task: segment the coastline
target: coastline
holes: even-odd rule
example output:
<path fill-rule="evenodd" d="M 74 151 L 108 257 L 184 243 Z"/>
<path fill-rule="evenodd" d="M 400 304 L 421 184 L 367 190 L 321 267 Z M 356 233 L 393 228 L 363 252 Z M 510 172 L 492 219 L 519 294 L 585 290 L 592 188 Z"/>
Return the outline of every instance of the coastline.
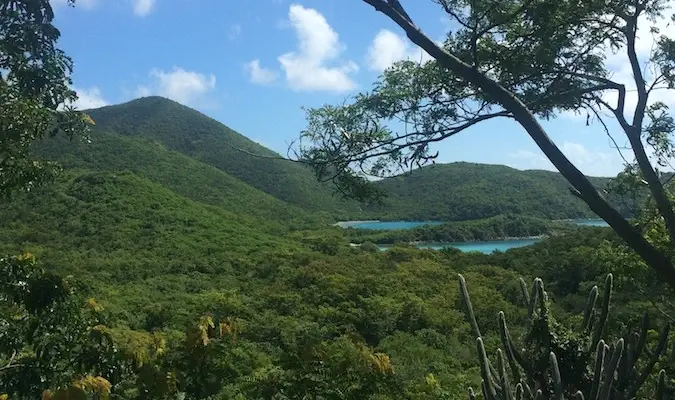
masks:
<path fill-rule="evenodd" d="M 375 223 L 382 222 L 379 220 L 352 220 L 348 221 L 340 221 L 333 224 L 333 226 L 337 226 L 343 228 L 349 227 L 356 224 L 369 223 Z"/>
<path fill-rule="evenodd" d="M 538 235 L 522 237 L 508 237 L 496 238 L 481 240 L 476 239 L 463 241 L 435 241 L 431 242 L 427 241 L 419 241 L 405 242 L 406 244 L 415 246 L 429 244 L 436 244 L 449 245 L 456 244 L 479 243 L 502 242 L 508 241 L 529 240 L 542 240 L 550 236 L 543 234 L 542 235 Z M 380 246 L 393 246 L 398 243 L 374 243 L 375 245 Z M 353 247 L 358 247 L 362 245 L 358 243 L 354 243 L 350 242 L 349 245 Z"/>

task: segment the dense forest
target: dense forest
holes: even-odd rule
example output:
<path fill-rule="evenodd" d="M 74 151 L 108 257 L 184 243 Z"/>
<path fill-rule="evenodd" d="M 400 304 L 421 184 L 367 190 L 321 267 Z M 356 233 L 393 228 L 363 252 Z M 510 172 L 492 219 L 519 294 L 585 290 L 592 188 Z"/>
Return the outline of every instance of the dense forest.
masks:
<path fill-rule="evenodd" d="M 570 192 L 570 185 L 559 173 L 540 170 L 530 170 L 522 171 L 502 165 L 492 165 L 457 162 L 457 163 L 429 165 L 398 176 L 380 181 L 378 185 L 387 195 L 384 205 L 367 207 L 366 210 L 380 213 L 388 219 L 451 221 L 461 221 L 482 219 L 507 214 L 517 214 L 553 220 L 558 219 L 592 218 L 596 215 L 577 197 Z M 632 196 L 611 196 L 611 200 L 624 215 L 632 215 L 637 207 L 635 203 L 644 200 L 644 193 L 636 198 Z M 590 177 L 591 181 L 599 190 L 605 189 L 610 181 L 609 178 Z M 419 193 L 425 193 L 424 201 L 419 201 Z"/>
<path fill-rule="evenodd" d="M 96 123 L 91 132 L 92 143 L 72 142 L 65 139 L 44 141 L 37 146 L 37 153 L 47 159 L 59 161 L 65 167 L 112 171 L 128 169 L 177 190 L 177 184 L 184 185 L 182 194 L 218 197 L 222 191 L 226 197 L 241 192 L 248 193 L 254 188 L 286 203 L 282 208 L 294 207 L 294 212 L 300 215 L 301 209 L 316 212 L 328 219 L 356 219 L 460 221 L 477 220 L 508 214 L 547 219 L 585 218 L 595 216 L 585 204 L 569 192 L 569 185 L 559 173 L 544 171 L 520 171 L 505 166 L 464 163 L 440 164 L 423 168 L 392 178 L 380 180 L 376 184 L 386 195 L 383 204 L 361 204 L 345 199 L 328 184 L 319 184 L 309 169 L 300 164 L 283 160 L 280 156 L 197 111 L 164 98 L 155 96 L 137 99 L 130 102 L 87 111 Z M 629 216 L 635 209 L 635 199 L 624 197 L 614 201 Z M 186 190 L 191 177 L 199 177 L 206 184 Z M 608 178 L 592 178 L 598 188 L 605 188 Z M 231 201 L 251 204 L 245 196 Z M 424 201 L 419 201 L 418 193 L 425 193 Z M 234 189 L 234 181 L 239 181 L 240 189 Z M 212 189 L 215 194 L 200 193 Z M 223 180 L 229 181 L 226 191 Z M 259 212 L 256 207 L 251 212 Z"/>
<path fill-rule="evenodd" d="M 294 400 L 479 399 L 486 400 L 670 400 L 675 398 L 675 295 L 675 218 L 672 176 L 653 169 L 640 144 L 644 133 L 660 166 L 675 154 L 670 136 L 675 126 L 661 102 L 647 106 L 645 82 L 641 82 L 635 53 L 638 18 L 659 16 L 661 2 L 502 2 L 442 3 L 447 16 L 469 11 L 473 22 L 448 37 L 442 50 L 420 32 L 397 0 L 365 0 L 434 52 L 436 60 L 421 64 L 401 60 L 385 71 L 372 93 L 360 93 L 355 103 L 310 110 L 302 162 L 286 160 L 203 114 L 168 99 L 153 96 L 82 112 L 69 106 L 78 98 L 71 86 L 72 60 L 56 46 L 60 33 L 52 24 L 54 13 L 49 0 L 0 1 L 0 316 L 0 400 Z M 538 144 L 549 138 L 534 118 L 605 102 L 595 90 L 615 89 L 596 50 L 607 41 L 627 47 L 638 89 L 637 122 L 622 119 L 623 108 L 612 109 L 637 150 L 635 163 L 613 178 L 585 178 L 550 142 L 539 146 L 564 174 L 467 163 L 420 167 L 410 173 L 369 183 L 354 165 L 381 156 L 374 169 L 433 160 L 427 145 L 494 116 L 516 118 Z M 533 245 L 485 254 L 448 247 L 438 250 L 416 248 L 414 242 L 451 242 L 533 236 L 545 237 Z M 398 231 L 343 229 L 334 222 L 347 219 L 437 220 L 443 224 Z M 670 87 L 675 86 L 673 40 L 662 39 L 653 58 Z M 423 129 L 397 137 L 377 121 L 401 115 Z M 561 220 L 590 217 L 600 214 L 610 227 L 576 226 Z M 388 194 L 381 204 L 365 201 L 374 187 Z M 619 86 L 619 106 L 624 106 L 625 87 Z M 494 115 L 482 114 L 497 105 L 504 109 Z M 376 243 L 394 244 L 383 252 Z"/>
<path fill-rule="evenodd" d="M 402 231 L 372 232 L 330 226 L 337 214 L 313 212 L 270 195 L 261 181 L 262 190 L 216 166 L 163 144 L 161 129 L 144 137 L 103 130 L 100 123 L 88 143 L 55 138 L 40 144 L 40 155 L 59 159 L 67 170 L 52 184 L 12 198 L 0 212 L 0 253 L 25 255 L 4 260 L 6 274 L 29 271 L 37 281 L 67 278 L 70 295 L 58 301 L 74 305 L 64 308 L 65 318 L 100 327 L 103 342 L 60 320 L 53 322 L 65 331 L 75 330 L 71 339 L 83 341 L 69 357 L 99 373 L 109 385 L 103 388 L 117 398 L 138 399 L 166 398 L 213 399 L 319 398 L 362 399 L 368 398 L 461 399 L 469 387 L 479 387 L 481 375 L 471 322 L 466 316 L 457 276 L 461 273 L 468 285 L 474 312 L 490 355 L 499 345 L 498 311 L 507 314 L 513 340 L 526 340 L 528 317 L 517 279 L 543 278 L 558 320 L 573 328 L 592 284 L 603 288 L 606 273 L 617 273 L 610 250 L 617 240 L 607 228 L 574 228 L 533 214 L 531 207 L 518 213 Z M 464 254 L 452 248 L 436 251 L 397 246 L 383 253 L 370 246 L 352 247 L 349 242 L 457 241 L 553 233 L 557 235 L 539 244 L 492 255 Z M 644 310 L 655 311 L 649 299 L 634 296 L 633 282 L 616 278 L 612 325 L 607 337 L 620 334 L 625 326 L 638 326 Z M 37 395 L 47 387 L 35 383 L 24 388 L 18 367 L 2 387 L 8 393 Z M 41 367 L 41 375 L 65 377 L 79 372 L 61 364 Z M 654 311 L 648 329 L 657 329 L 668 319 Z M 38 336 L 36 346 L 74 346 Z M 643 287 L 657 297 L 666 293 L 657 283 Z M 571 210 L 556 217 L 576 217 L 588 215 Z M 249 180 L 264 174 L 262 169 L 248 171 Z M 479 165 L 465 165 L 467 173 L 484 169 Z M 100 390 L 91 382 L 88 390 Z"/>

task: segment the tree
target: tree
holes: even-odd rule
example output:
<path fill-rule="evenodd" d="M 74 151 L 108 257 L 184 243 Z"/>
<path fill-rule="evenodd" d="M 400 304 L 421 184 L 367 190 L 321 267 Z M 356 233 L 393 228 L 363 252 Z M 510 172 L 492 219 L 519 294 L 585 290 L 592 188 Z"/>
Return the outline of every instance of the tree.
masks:
<path fill-rule="evenodd" d="M 37 141 L 45 137 L 64 133 L 71 137 L 85 137 L 87 126 L 93 122 L 85 115 L 74 110 L 72 104 L 77 98 L 76 94 L 70 87 L 73 64 L 71 59 L 55 45 L 61 33 L 51 24 L 54 16 L 49 0 L 0 0 L 0 132 L 0 197 L 5 197 L 18 190 L 28 190 L 53 178 L 59 169 L 55 163 L 37 161 L 31 155 L 31 147 Z M 75 0 L 68 0 L 72 6 Z"/>
<path fill-rule="evenodd" d="M 111 383 L 123 376 L 125 372 L 118 353 L 110 339 L 101 333 L 104 321 L 100 306 L 92 299 L 85 301 L 78 293 L 77 284 L 49 273 L 38 267 L 33 256 L 27 253 L 19 256 L 0 258 L 0 344 L 0 394 L 8 395 L 12 398 L 50 398 L 53 393 L 57 399 L 59 394 L 84 395 L 87 390 L 105 395 L 111 392 Z"/>
<path fill-rule="evenodd" d="M 675 269 L 671 259 L 654 245 L 610 204 L 549 137 L 538 119 L 550 119 L 562 112 L 586 113 L 587 122 L 598 121 L 610 137 L 610 118 L 628 139 L 635 160 L 627 161 L 624 175 L 648 188 L 672 246 L 675 242 L 675 213 L 663 176 L 650 160 L 646 149 L 652 149 L 658 166 L 667 166 L 675 151 L 670 135 L 675 131 L 675 124 L 665 103 L 651 100 L 656 90 L 671 89 L 675 81 L 675 41 L 659 33 L 656 24 L 670 6 L 665 0 L 434 0 L 459 28 L 449 34 L 441 47 L 420 30 L 398 0 L 363 0 L 403 28 L 409 39 L 434 58 L 429 62 L 400 61 L 386 70 L 370 92 L 358 94 L 349 104 L 309 109 L 307 113 L 308 125 L 301 135 L 295 153 L 299 160 L 310 165 L 320 180 L 332 181 L 345 195 L 363 200 L 382 197 L 367 180 L 367 175 L 383 177 L 434 161 L 438 154 L 432 154 L 430 146 L 484 121 L 506 117 L 520 124 L 552 163 L 572 186 L 571 190 L 613 229 L 661 278 L 675 289 Z M 625 84 L 613 80 L 605 61 L 608 55 L 624 54 L 628 59 L 636 87 L 634 107 L 627 99 L 631 93 Z M 638 25 L 658 37 L 644 67 L 638 54 Z"/>

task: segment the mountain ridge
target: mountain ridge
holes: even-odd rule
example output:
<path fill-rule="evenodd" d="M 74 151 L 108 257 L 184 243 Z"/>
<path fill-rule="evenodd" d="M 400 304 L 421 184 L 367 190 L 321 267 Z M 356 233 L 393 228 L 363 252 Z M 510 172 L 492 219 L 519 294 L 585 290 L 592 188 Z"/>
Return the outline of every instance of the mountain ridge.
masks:
<path fill-rule="evenodd" d="M 125 167 L 199 200 L 198 195 L 202 195 L 207 203 L 218 203 L 217 198 L 222 195 L 242 212 L 290 222 L 293 214 L 318 217 L 324 220 L 383 219 L 461 221 L 482 219 L 507 214 L 522 215 L 550 219 L 586 218 L 595 216 L 585 204 L 569 192 L 569 183 L 557 172 L 538 169 L 522 170 L 499 164 L 482 164 L 463 161 L 425 166 L 397 176 L 373 182 L 388 194 L 383 206 L 365 205 L 337 197 L 331 185 L 319 183 L 309 168 L 283 159 L 280 155 L 200 112 L 163 97 L 152 96 L 132 100 L 125 103 L 86 110 L 96 123 L 92 133 L 93 140 L 116 141 L 106 154 L 99 151 L 97 156 L 88 155 L 86 147 L 61 144 L 44 153 L 49 158 L 64 161 L 67 167 L 75 166 L 100 170 Z M 183 180 L 195 181 L 181 187 L 158 172 L 182 157 L 181 165 L 191 165 L 191 172 L 173 170 L 173 175 L 181 175 Z M 206 174 L 215 175 L 216 170 L 222 173 L 219 189 L 209 188 L 208 180 L 193 178 Z M 604 188 L 610 178 L 588 177 L 600 189 Z M 120 155 L 116 161 L 110 154 L 130 152 L 131 142 L 136 143 L 133 155 Z M 254 195 L 242 185 L 252 188 L 266 196 Z M 246 199 L 237 199 L 237 192 L 247 193 Z M 233 179 L 239 181 L 241 185 L 225 184 Z M 139 171 L 138 163 L 144 164 L 145 171 Z M 284 211 L 277 214 L 275 206 Z M 149 153 L 143 156 L 141 147 Z M 96 157 L 107 160 L 93 161 Z M 166 158 L 170 152 L 173 160 Z"/>

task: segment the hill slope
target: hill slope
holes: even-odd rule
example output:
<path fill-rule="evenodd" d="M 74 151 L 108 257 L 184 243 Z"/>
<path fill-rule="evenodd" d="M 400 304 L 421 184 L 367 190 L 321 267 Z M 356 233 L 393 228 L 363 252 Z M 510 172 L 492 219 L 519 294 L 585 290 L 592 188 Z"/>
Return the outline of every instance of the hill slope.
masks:
<path fill-rule="evenodd" d="M 179 301 L 183 303 L 192 295 L 210 289 L 226 290 L 238 286 L 235 276 L 247 273 L 248 266 L 265 259 L 268 251 L 295 247 L 280 235 L 265 232 L 265 221 L 194 201 L 130 172 L 123 173 L 72 171 L 48 187 L 18 197 L 0 209 L 0 254 L 11 254 L 22 251 L 33 252 L 44 261 L 47 267 L 63 274 L 73 274 L 86 283 L 116 310 L 132 310 L 141 305 L 129 302 Z M 145 298 L 151 291 L 157 298 Z M 247 266 L 241 267 L 241 260 L 246 260 Z"/>
<path fill-rule="evenodd" d="M 383 207 L 372 207 L 367 210 L 374 215 L 390 219 L 459 221 L 485 218 L 505 214 L 518 214 L 550 219 L 584 218 L 595 216 L 585 204 L 569 192 L 570 186 L 560 173 L 540 170 L 521 171 L 505 166 L 458 162 L 447 164 L 438 164 L 417 169 L 411 173 L 378 181 L 377 185 L 389 194 Z M 592 182 L 600 188 L 607 184 L 609 178 L 591 178 Z"/>
<path fill-rule="evenodd" d="M 160 97 L 145 97 L 121 104 L 86 111 L 96 122 L 96 131 L 109 131 L 128 136 L 154 140 L 167 148 L 181 153 L 194 159 L 213 166 L 281 200 L 308 210 L 347 210 L 354 211 L 358 209 L 357 203 L 343 201 L 334 195 L 331 186 L 319 184 L 309 169 L 301 165 L 268 157 L 279 157 L 279 155 L 197 111 L 170 100 Z M 250 155 L 236 149 L 244 150 L 257 156 Z"/>
<path fill-rule="evenodd" d="M 110 132 L 96 131 L 91 135 L 91 144 L 78 141 L 70 141 L 64 138 L 55 138 L 43 141 L 37 149 L 42 157 L 52 160 L 58 160 L 65 168 L 115 172 L 130 171 L 139 176 L 170 189 L 178 194 L 202 203 L 216 206 L 239 215 L 244 214 L 272 221 L 289 228 L 296 223 L 304 223 L 310 219 L 309 215 L 301 209 L 290 205 L 262 191 L 255 188 L 215 167 L 202 163 L 175 151 L 170 150 L 156 141 L 148 139 L 125 136 Z"/>

